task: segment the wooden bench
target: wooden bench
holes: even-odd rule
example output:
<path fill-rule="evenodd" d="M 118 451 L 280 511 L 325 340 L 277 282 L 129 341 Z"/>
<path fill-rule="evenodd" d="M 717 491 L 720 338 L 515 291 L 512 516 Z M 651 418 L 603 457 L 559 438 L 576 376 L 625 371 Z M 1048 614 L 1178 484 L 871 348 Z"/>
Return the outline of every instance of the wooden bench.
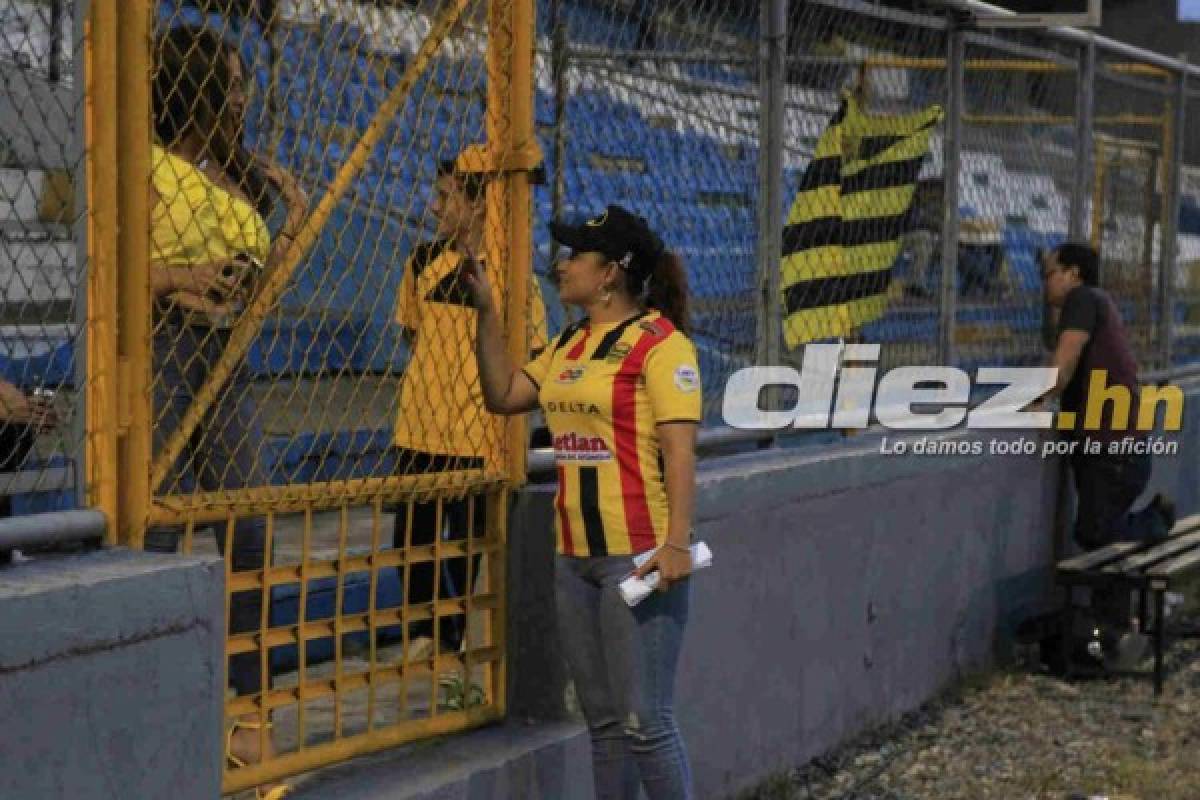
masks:
<path fill-rule="evenodd" d="M 1200 515 L 1193 515 L 1177 522 L 1167 538 L 1155 544 L 1136 542 L 1120 542 L 1059 562 L 1056 571 L 1057 579 L 1066 591 L 1066 631 L 1072 631 L 1073 591 L 1076 586 L 1125 588 L 1138 593 L 1138 619 L 1142 633 L 1152 634 L 1154 663 L 1152 675 L 1155 695 L 1161 695 L 1164 678 L 1164 653 L 1167 635 L 1165 620 L 1165 597 L 1167 592 L 1179 587 L 1189 575 L 1200 569 Z M 1064 662 L 1070 672 L 1069 644 L 1071 637 L 1065 634 L 1062 638 Z M 1153 602 L 1153 625 L 1148 625 L 1148 599 Z M 1146 678 L 1146 672 L 1133 673 Z"/>

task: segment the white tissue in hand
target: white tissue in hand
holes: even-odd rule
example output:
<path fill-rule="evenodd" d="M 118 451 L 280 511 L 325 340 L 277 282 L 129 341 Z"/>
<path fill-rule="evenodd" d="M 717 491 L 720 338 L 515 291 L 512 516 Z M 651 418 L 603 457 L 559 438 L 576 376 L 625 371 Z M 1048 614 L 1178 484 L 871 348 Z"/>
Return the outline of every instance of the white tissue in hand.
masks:
<path fill-rule="evenodd" d="M 634 606 L 654 591 L 659 583 L 660 573 L 656 570 L 641 578 L 631 576 L 623 581 L 618 587 L 622 597 L 629 606 Z M 712 552 L 704 542 L 698 542 L 690 547 L 693 571 L 711 566 L 712 561 Z M 640 567 L 654 555 L 657 549 L 640 554 L 632 559 L 636 567 Z"/>

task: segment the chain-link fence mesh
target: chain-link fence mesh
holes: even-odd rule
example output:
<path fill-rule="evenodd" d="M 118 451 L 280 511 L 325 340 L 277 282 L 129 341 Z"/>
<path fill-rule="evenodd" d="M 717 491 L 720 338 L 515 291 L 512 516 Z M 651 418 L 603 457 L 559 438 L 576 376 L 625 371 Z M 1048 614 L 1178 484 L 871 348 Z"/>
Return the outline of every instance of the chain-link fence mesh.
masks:
<path fill-rule="evenodd" d="M 160 5 L 156 118 L 159 138 L 193 118 L 241 126 L 235 141 L 221 142 L 220 124 L 202 128 L 215 134 L 190 134 L 196 158 L 178 157 L 179 144 L 155 150 L 165 218 L 155 223 L 156 262 L 176 270 L 185 289 L 159 292 L 155 334 L 155 429 L 161 441 L 154 482 L 167 494 L 190 491 L 187 472 L 197 472 L 196 453 L 216 449 L 224 456 L 210 461 L 209 489 L 351 479 L 402 472 L 410 466 L 409 450 L 485 459 L 494 472 L 501 457 L 500 427 L 483 411 L 469 343 L 474 331 L 457 267 L 464 250 L 484 259 L 484 207 L 489 163 L 483 149 L 486 81 L 484 3 L 470 2 L 396 110 L 379 115 L 428 36 L 436 13 L 355 3 L 278 3 L 270 17 L 224 13 L 230 2 L 212 2 L 208 7 Z M 241 307 L 288 262 L 288 246 L 329 192 L 351 153 L 373 123 L 380 129 L 362 169 L 344 175 L 330 213 L 309 222 L 316 241 L 289 273 L 272 282 L 280 287 L 239 370 L 229 371 L 213 407 L 186 443 L 177 431 L 189 402 L 220 360 Z M 231 239 L 198 256 L 187 239 L 202 235 L 187 215 L 188 194 L 209 188 L 224 206 Z M 195 291 L 219 263 L 236 277 L 213 277 L 208 284 L 219 299 L 243 274 L 251 281 L 217 309 Z M 187 69 L 204 69 L 203 60 L 213 60 L 208 84 L 188 88 Z M 220 77 L 216 72 L 225 53 L 237 53 L 241 76 Z M 217 81 L 237 79 L 239 98 L 231 102 Z M 181 456 L 169 471 L 167 455 Z"/>
<path fill-rule="evenodd" d="M 782 279 L 785 346 L 794 362 L 801 358 L 804 344 L 835 340 L 881 343 L 881 365 L 932 363 L 937 359 L 941 227 L 943 123 L 946 100 L 946 34 L 909 15 L 864 16 L 838 7 L 837 3 L 796 3 L 789 23 L 785 152 L 783 259 Z"/>
<path fill-rule="evenodd" d="M 692 335 L 700 360 L 707 423 L 719 423 L 721 391 L 729 374 L 752 361 L 755 353 L 758 148 L 757 3 L 539 0 L 537 110 L 538 133 L 553 180 L 537 190 L 535 208 L 536 270 L 550 297 L 555 295 L 546 277 L 559 255 L 546 226 L 551 219 L 580 220 L 615 202 L 643 216 L 685 263 L 691 294 Z M 557 302 L 549 302 L 552 327 L 560 326 L 567 312 Z"/>
<path fill-rule="evenodd" d="M 76 71 L 83 60 L 82 26 L 77 24 L 75 2 L 1 0 L 0 5 L 0 311 L 0 516 L 73 507 L 76 503 L 83 434 L 82 396 L 77 378 L 75 354 L 81 328 L 86 253 L 83 194 L 82 74 Z"/>
<path fill-rule="evenodd" d="M 1185 165 L 1180 175 L 1181 207 L 1177 242 L 1178 252 L 1174 283 L 1174 314 L 1172 320 L 1174 328 L 1173 361 L 1180 366 L 1200 362 L 1200 168 Z M 1186 118 L 1191 128 L 1192 120 L 1200 119 L 1200 100 L 1191 97 L 1186 108 Z M 1196 151 L 1192 148 L 1184 154 L 1190 158 Z"/>
<path fill-rule="evenodd" d="M 1075 112 L 1079 52 L 1073 47 L 1038 41 L 1036 37 L 1007 34 L 968 37 L 965 67 L 965 107 L 959 188 L 958 305 L 955 334 L 958 359 L 964 366 L 1035 364 L 1043 360 L 1041 334 L 1043 306 L 1041 264 L 1037 254 L 1067 240 L 1078 147 Z"/>
<path fill-rule="evenodd" d="M 1165 71 L 1129 63 L 1127 59 L 1103 53 L 1098 55 L 1095 91 L 1096 124 L 1092 205 L 1092 242 L 1101 254 L 1100 283 L 1116 300 L 1132 339 L 1139 364 L 1145 369 L 1166 366 L 1159 363 L 1158 290 L 1162 273 L 1161 244 L 1165 171 L 1172 156 L 1174 78 Z"/>
<path fill-rule="evenodd" d="M 766 351 L 758 333 L 780 304 L 787 362 L 798 362 L 805 344 L 834 340 L 882 343 L 881 367 L 937 362 L 948 324 L 957 364 L 1028 364 L 1040 359 L 1041 281 L 1037 252 L 1067 238 L 1073 210 L 1085 220 L 1103 257 L 1102 285 L 1113 294 L 1134 336 L 1142 369 L 1158 366 L 1168 312 L 1176 365 L 1200 361 L 1200 170 L 1184 168 L 1173 289 L 1163 305 L 1165 188 L 1173 162 L 1175 75 L 1098 49 L 1092 100 L 1094 169 L 1078 172 L 1077 102 L 1083 45 L 1040 33 L 966 34 L 957 177 L 947 171 L 950 37 L 944 19 L 845 0 L 793 2 L 787 24 L 782 175 L 764 175 L 760 3 L 699 0 L 538 0 L 530 47 L 504 22 L 512 4 L 482 0 L 159 0 L 154 4 L 150 231 L 153 308 L 151 355 L 151 548 L 226 549 L 230 596 L 230 717 L 277 724 L 234 736 L 256 738 L 269 756 L 231 775 L 236 788 L 334 759 L 326 744 L 362 734 L 375 746 L 463 726 L 501 708 L 504 498 L 495 490 L 521 441 L 483 410 L 473 354 L 474 322 L 460 273 L 465 257 L 482 262 L 502 302 L 523 292 L 506 281 L 532 263 L 524 336 L 535 350 L 569 320 L 548 278 L 557 256 L 546 223 L 591 215 L 614 201 L 643 214 L 686 263 L 709 425 L 719 424 L 725 378 Z M 84 440 L 77 352 L 84 259 L 80 7 L 67 0 L 0 0 L 0 400 L 0 492 L 18 513 L 70 504 Z M 759 193 L 766 180 L 781 180 L 783 263 L 765 263 L 760 246 L 769 218 Z M 547 179 L 532 188 L 532 253 L 524 252 L 521 175 L 536 161 L 520 128 L 534 126 Z M 958 252 L 943 254 L 947 181 L 956 180 Z M 522 51 L 535 58 L 529 95 L 507 83 Z M 780 296 L 762 294 L 770 273 L 779 275 Z M 1191 99 L 1187 129 L 1200 112 Z"/>
<path fill-rule="evenodd" d="M 467 258 L 483 264 L 502 310 L 508 306 L 508 265 L 521 262 L 514 235 L 521 223 L 506 203 L 500 162 L 515 130 L 508 99 L 487 96 L 511 84 L 520 50 L 509 10 L 477 0 L 389 5 L 354 2 L 162 1 L 157 6 L 152 84 L 151 217 L 153 490 L 157 506 L 147 548 L 221 548 L 230 567 L 229 717 L 260 724 L 235 730 L 235 749 L 256 738 L 269 757 L 231 774 L 227 786 L 243 786 L 329 759 L 320 747 L 343 738 L 398 741 L 485 720 L 499 707 L 502 500 L 488 489 L 504 476 L 511 449 L 502 420 L 485 413 L 474 357 L 475 315 L 461 271 Z M 546 337 L 540 292 L 530 290 L 527 339 L 538 348 Z"/>

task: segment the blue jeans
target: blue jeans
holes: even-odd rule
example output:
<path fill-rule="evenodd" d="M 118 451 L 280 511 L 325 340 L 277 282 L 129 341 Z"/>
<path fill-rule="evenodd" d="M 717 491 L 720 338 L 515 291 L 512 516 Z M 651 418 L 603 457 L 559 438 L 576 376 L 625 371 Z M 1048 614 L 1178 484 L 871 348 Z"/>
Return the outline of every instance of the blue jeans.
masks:
<path fill-rule="evenodd" d="M 260 465 L 260 449 L 264 439 L 258 415 L 249 395 L 247 382 L 239 369 L 197 429 L 159 489 L 160 493 L 177 494 L 269 485 Z M 158 453 L 175 431 L 211 368 L 228 342 L 228 331 L 165 321 L 160 326 L 153 342 L 153 452 Z M 232 571 L 260 570 L 264 564 L 265 522 L 261 517 L 240 517 L 233 527 Z M 242 633 L 260 628 L 262 598 L 259 589 L 235 593 L 230 600 L 229 633 Z M 229 658 L 229 682 L 239 695 L 259 693 L 262 683 L 259 652 L 248 652 Z M 145 550 L 156 552 L 176 552 L 182 531 L 176 528 L 159 528 L 146 531 Z M 227 525 L 213 525 L 219 550 L 225 554 Z"/>
<path fill-rule="evenodd" d="M 665 593 L 656 592 L 630 610 L 617 592 L 617 584 L 634 569 L 630 556 L 577 558 L 559 555 L 556 562 L 556 597 L 561 641 L 591 739 L 596 800 L 637 800 L 639 783 L 651 800 L 687 800 L 692 797 L 691 775 L 686 750 L 673 713 L 674 679 L 689 606 L 690 579 L 677 583 Z"/>

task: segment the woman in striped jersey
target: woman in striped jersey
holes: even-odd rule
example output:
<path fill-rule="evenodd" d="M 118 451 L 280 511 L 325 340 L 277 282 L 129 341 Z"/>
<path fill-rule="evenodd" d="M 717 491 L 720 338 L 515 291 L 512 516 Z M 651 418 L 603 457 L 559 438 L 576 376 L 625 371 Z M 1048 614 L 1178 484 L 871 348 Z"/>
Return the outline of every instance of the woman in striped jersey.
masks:
<path fill-rule="evenodd" d="M 695 478 L 695 440 L 701 416 L 701 387 L 694 345 L 687 337 L 687 287 L 682 265 L 641 218 L 616 205 L 580 226 L 552 225 L 553 236 L 572 252 L 554 271 L 562 301 L 581 307 L 586 317 L 569 327 L 534 360 L 520 369 L 509 361 L 491 291 L 480 268 L 466 272 L 479 312 L 476 351 L 485 403 L 492 413 L 521 414 L 541 405 L 553 436 L 558 474 L 556 592 L 562 642 L 591 737 L 596 795 L 601 800 L 637 799 L 639 784 L 652 800 L 691 798 L 690 767 L 673 712 L 673 683 L 688 609 L 690 561 L 689 546 Z M 631 609 L 621 599 L 616 586 L 633 571 L 632 556 L 649 551 L 654 554 L 638 573 L 660 572 L 660 591 Z"/>

